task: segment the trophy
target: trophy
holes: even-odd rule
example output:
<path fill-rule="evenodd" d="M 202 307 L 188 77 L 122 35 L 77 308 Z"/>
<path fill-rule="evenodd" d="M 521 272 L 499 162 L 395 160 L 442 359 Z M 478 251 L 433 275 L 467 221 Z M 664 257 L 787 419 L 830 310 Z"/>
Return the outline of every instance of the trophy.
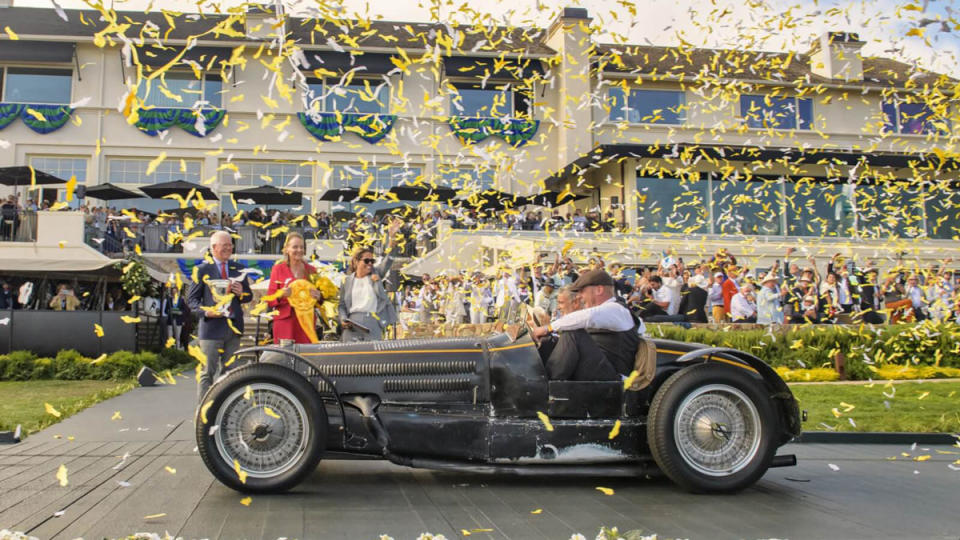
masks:
<path fill-rule="evenodd" d="M 231 280 L 227 279 L 209 279 L 206 284 L 210 287 L 214 297 L 214 301 L 219 304 L 227 294 L 230 294 L 230 286 Z M 228 302 L 219 307 L 218 311 L 226 317 L 230 317 L 230 302 Z"/>

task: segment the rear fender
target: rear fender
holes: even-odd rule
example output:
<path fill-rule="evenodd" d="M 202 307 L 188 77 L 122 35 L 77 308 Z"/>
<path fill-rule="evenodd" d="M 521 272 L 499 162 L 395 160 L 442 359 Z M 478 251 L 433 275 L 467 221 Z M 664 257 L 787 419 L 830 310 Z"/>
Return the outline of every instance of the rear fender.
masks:
<path fill-rule="evenodd" d="M 750 371 L 762 380 L 767 386 L 771 396 L 777 405 L 783 430 L 781 445 L 801 434 L 800 412 L 795 399 L 789 388 L 775 370 L 762 360 L 748 353 L 733 348 L 717 347 L 709 347 L 690 351 L 677 358 L 673 363 L 683 367 L 711 361 L 729 364 Z"/>

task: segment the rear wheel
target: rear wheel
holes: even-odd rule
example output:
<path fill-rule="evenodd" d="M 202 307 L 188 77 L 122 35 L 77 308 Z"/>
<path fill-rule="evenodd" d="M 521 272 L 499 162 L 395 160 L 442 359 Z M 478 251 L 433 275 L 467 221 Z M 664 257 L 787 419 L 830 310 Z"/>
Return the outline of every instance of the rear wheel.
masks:
<path fill-rule="evenodd" d="M 649 445 L 657 463 L 667 476 L 684 488 L 696 492 L 728 492 L 742 489 L 755 483 L 768 469 L 777 448 L 773 442 L 777 424 L 774 409 L 762 383 L 739 368 L 707 363 L 684 369 L 671 377 L 657 392 L 650 409 L 647 428 Z"/>
<path fill-rule="evenodd" d="M 326 411 L 316 390 L 300 375 L 282 366 L 267 364 L 255 364 L 235 370 L 209 390 L 204 398 L 196 420 L 198 450 L 204 462 L 217 479 L 235 490 L 254 493 L 280 492 L 294 487 L 316 468 L 325 445 L 327 426 Z"/>

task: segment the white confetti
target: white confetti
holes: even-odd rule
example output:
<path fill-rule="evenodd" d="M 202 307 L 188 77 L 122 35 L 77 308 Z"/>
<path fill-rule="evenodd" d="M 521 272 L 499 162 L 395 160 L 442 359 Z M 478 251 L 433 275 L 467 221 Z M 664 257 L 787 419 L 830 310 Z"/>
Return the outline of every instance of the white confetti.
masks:
<path fill-rule="evenodd" d="M 128 482 L 124 481 L 117 481 L 117 483 L 120 487 L 124 488 L 129 487 L 132 485 Z"/>
<path fill-rule="evenodd" d="M 839 471 L 839 467 L 837 465 L 830 463 L 828 465 L 830 469 L 836 472 L 837 471 Z"/>

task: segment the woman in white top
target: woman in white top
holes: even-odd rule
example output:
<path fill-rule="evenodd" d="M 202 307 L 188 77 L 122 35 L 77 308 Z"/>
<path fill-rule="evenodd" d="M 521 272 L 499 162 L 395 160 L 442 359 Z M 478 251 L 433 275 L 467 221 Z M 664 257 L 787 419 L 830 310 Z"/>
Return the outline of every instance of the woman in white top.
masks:
<path fill-rule="evenodd" d="M 351 259 L 350 270 L 340 290 L 339 313 L 343 332 L 341 342 L 382 340 L 384 328 L 397 321 L 396 309 L 383 287 L 382 279 L 391 266 L 393 261 L 390 255 L 395 243 L 396 234 L 402 224 L 401 220 L 394 220 L 387 230 L 388 241 L 381 260 L 378 264 L 373 250 L 368 247 L 358 248 Z"/>

